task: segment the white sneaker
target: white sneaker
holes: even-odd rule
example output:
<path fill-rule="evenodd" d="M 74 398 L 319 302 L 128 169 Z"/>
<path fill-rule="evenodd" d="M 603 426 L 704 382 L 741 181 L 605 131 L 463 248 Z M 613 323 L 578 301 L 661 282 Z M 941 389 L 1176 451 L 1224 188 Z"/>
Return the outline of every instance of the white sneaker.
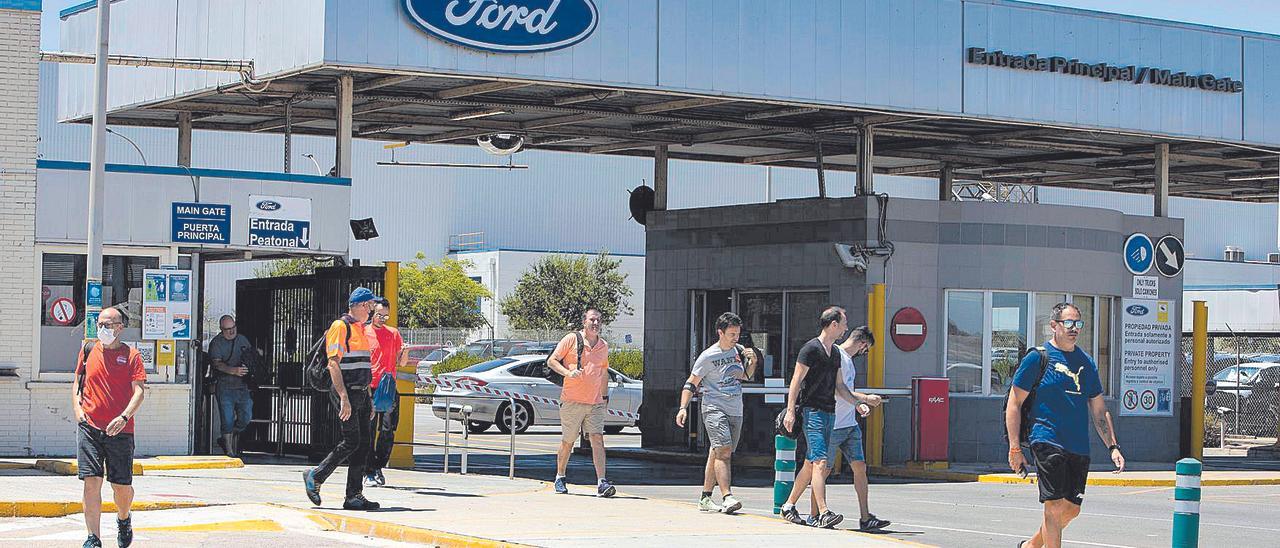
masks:
<path fill-rule="evenodd" d="M 364 487 L 376 487 L 378 484 L 375 477 L 372 475 L 366 475 L 362 482 Z"/>
<path fill-rule="evenodd" d="M 726 514 L 732 514 L 742 508 L 743 504 L 731 495 L 728 495 L 723 498 L 723 504 L 720 511 Z"/>
<path fill-rule="evenodd" d="M 712 498 L 708 496 L 705 496 L 700 498 L 698 505 L 700 511 L 707 512 L 717 512 L 721 511 L 721 507 L 714 502 Z"/>

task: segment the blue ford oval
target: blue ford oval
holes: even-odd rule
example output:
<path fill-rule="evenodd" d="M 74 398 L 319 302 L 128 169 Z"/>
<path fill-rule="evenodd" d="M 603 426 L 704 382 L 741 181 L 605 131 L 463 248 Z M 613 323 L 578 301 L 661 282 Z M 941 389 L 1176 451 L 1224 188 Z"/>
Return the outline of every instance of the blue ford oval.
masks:
<path fill-rule="evenodd" d="M 571 46 L 587 38 L 598 26 L 598 11 L 593 0 L 403 0 L 403 7 L 410 20 L 422 29 L 436 37 L 461 46 L 488 51 L 514 53 L 526 53 L 550 51 Z"/>
<path fill-rule="evenodd" d="M 263 200 L 254 205 L 256 208 L 262 211 L 276 211 L 281 209 L 282 205 L 278 202 L 270 200 Z"/>
<path fill-rule="evenodd" d="M 1150 310 L 1146 307 L 1141 305 L 1130 305 L 1126 310 L 1130 315 L 1139 316 L 1143 316 L 1148 314 Z"/>

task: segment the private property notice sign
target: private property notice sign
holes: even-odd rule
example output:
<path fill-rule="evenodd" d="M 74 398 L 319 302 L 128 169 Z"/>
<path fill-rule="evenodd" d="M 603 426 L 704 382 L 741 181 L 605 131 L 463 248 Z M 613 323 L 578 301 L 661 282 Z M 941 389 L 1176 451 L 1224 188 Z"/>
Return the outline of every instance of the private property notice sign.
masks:
<path fill-rule="evenodd" d="M 1176 366 L 1179 355 L 1176 340 L 1174 302 L 1165 300 L 1123 299 L 1120 387 L 1121 415 L 1158 416 L 1172 416 L 1172 403 Z"/>
<path fill-rule="evenodd" d="M 305 249 L 310 247 L 311 200 L 306 198 L 258 195 L 249 195 L 248 234 L 248 245 L 258 247 Z"/>
<path fill-rule="evenodd" d="M 175 243 L 204 244 L 228 244 L 230 239 L 231 215 L 231 206 L 227 204 L 192 203 L 174 202 L 172 206 L 172 225 L 171 240 Z"/>

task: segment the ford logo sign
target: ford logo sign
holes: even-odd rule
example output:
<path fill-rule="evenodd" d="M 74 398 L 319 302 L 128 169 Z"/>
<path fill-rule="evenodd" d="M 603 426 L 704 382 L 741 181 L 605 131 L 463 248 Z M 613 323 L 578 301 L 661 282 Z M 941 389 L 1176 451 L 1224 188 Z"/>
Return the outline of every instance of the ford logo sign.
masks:
<path fill-rule="evenodd" d="M 403 0 L 403 7 L 411 21 L 430 34 L 458 45 L 488 51 L 512 53 L 526 53 L 550 51 L 571 46 L 585 39 L 597 28 L 598 12 L 593 0 Z"/>
<path fill-rule="evenodd" d="M 255 206 L 258 209 L 262 211 L 276 211 L 281 209 L 282 205 L 278 202 L 270 200 L 263 200 L 256 203 Z"/>
<path fill-rule="evenodd" d="M 1146 307 L 1141 305 L 1131 305 L 1126 308 L 1127 313 L 1134 316 L 1144 316 L 1148 314 L 1150 310 Z"/>

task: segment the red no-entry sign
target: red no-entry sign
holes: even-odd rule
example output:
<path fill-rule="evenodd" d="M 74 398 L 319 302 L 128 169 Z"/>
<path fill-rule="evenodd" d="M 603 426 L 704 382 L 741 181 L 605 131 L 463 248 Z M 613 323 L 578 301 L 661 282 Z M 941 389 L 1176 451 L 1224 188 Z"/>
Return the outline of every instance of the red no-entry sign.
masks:
<path fill-rule="evenodd" d="M 890 335 L 896 347 L 905 352 L 915 351 L 922 346 L 926 339 L 927 327 L 923 314 L 917 309 L 910 307 L 905 307 L 896 312 L 893 316 L 890 328 Z"/>

